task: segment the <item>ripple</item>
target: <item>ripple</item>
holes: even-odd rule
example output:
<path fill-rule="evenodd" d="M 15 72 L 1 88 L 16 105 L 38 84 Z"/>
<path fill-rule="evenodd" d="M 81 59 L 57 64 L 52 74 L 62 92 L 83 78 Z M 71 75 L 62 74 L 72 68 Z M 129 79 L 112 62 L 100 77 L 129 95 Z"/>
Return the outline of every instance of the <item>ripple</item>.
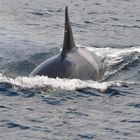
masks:
<path fill-rule="evenodd" d="M 122 25 L 111 25 L 115 27 L 116 27 L 129 28 L 134 28 L 132 26 Z"/>
<path fill-rule="evenodd" d="M 97 6 L 100 6 L 102 4 L 97 2 L 96 2 L 92 3 Z"/>
<path fill-rule="evenodd" d="M 36 12 L 32 12 L 33 15 L 37 15 L 41 16 L 45 14 L 44 13 Z"/>
<path fill-rule="evenodd" d="M 20 61 L 16 61 L 8 63 L 4 65 L 5 73 L 6 74 L 8 75 L 10 72 L 10 75 L 16 76 L 19 75 L 28 75 L 32 70 L 35 66 L 36 65 L 28 60 L 18 60 Z"/>
<path fill-rule="evenodd" d="M 84 117 L 90 116 L 84 113 L 80 112 L 79 112 L 75 109 L 68 108 L 69 111 L 66 111 L 66 114 L 71 114 L 81 117 L 82 116 L 86 116 Z"/>
<path fill-rule="evenodd" d="M 92 22 L 85 20 L 84 22 L 87 24 L 94 24 Z"/>
<path fill-rule="evenodd" d="M 35 96 L 35 93 L 27 93 L 29 94 L 24 94 L 24 98 L 31 98 Z"/>
<path fill-rule="evenodd" d="M 7 83 L 3 82 L 4 83 L 0 83 L 0 94 L 6 96 L 17 96 L 20 94 L 18 93 L 17 92 L 12 90 L 13 87 L 12 84 Z"/>
<path fill-rule="evenodd" d="M 19 128 L 23 130 L 25 129 L 29 129 L 29 127 L 25 126 L 12 122 L 8 122 L 7 125 L 8 128 Z"/>
<path fill-rule="evenodd" d="M 101 94 L 96 91 L 92 90 L 84 89 L 80 88 L 82 89 L 77 89 L 77 91 L 82 93 L 86 95 L 95 96 L 101 96 Z"/>
<path fill-rule="evenodd" d="M 140 120 L 135 120 L 131 121 L 127 120 L 123 120 L 120 122 L 124 122 L 133 123 L 137 123 L 135 124 L 140 123 Z"/>
<path fill-rule="evenodd" d="M 25 108 L 30 111 L 34 111 L 34 109 L 30 108 Z"/>
<path fill-rule="evenodd" d="M 29 12 L 32 14 L 36 16 L 50 16 L 50 14 L 45 12 Z"/>
<path fill-rule="evenodd" d="M 43 123 L 43 121 L 38 120 L 34 119 L 30 119 L 28 120 L 34 123 Z"/>
<path fill-rule="evenodd" d="M 111 128 L 106 128 L 104 129 L 108 132 L 114 132 L 118 134 L 123 134 L 121 135 L 127 136 L 131 134 L 132 133 L 126 132 L 125 132 Z"/>
<path fill-rule="evenodd" d="M 45 60 L 59 53 L 59 49 L 57 48 L 53 48 L 49 50 L 45 50 L 47 51 L 45 52 L 36 53 L 32 55 L 28 58 L 29 60 L 30 61 L 35 64 L 38 65 L 39 64 Z"/>
<path fill-rule="evenodd" d="M 9 91 L 3 94 L 6 96 L 16 96 L 20 95 L 20 94 L 14 91 Z"/>
<path fill-rule="evenodd" d="M 3 89 L 3 90 L 12 89 L 12 84 L 4 82 L 2 82 L 1 84 L 0 82 L 0 86 L 1 90 L 0 91 Z"/>
<path fill-rule="evenodd" d="M 29 23 L 25 25 L 34 26 L 40 26 L 40 24 L 30 23 Z"/>
<path fill-rule="evenodd" d="M 52 131 L 50 130 L 46 127 L 34 126 L 32 126 L 34 127 L 29 130 L 41 131 L 46 133 L 50 133 Z"/>
<path fill-rule="evenodd" d="M 55 11 L 57 12 L 63 12 L 63 10 L 62 9 L 58 9 L 58 10 Z"/>
<path fill-rule="evenodd" d="M 135 108 L 139 108 L 140 110 L 140 103 L 130 103 L 127 105 Z"/>
<path fill-rule="evenodd" d="M 140 26 L 133 25 L 135 26 L 132 27 L 136 28 L 140 28 Z"/>
<path fill-rule="evenodd" d="M 87 13 L 90 15 L 94 15 L 99 14 L 99 13 L 92 11 Z"/>
<path fill-rule="evenodd" d="M 78 136 L 83 139 L 92 139 L 96 137 L 91 134 L 79 134 Z"/>
<path fill-rule="evenodd" d="M 5 122 L 9 122 L 9 120 L 5 119 L 4 120 L 0 120 L 0 122 L 3 122 L 1 123 Z"/>
<path fill-rule="evenodd" d="M 118 97 L 121 96 L 126 96 L 123 94 L 118 90 L 112 88 L 108 88 L 107 92 L 106 92 L 110 97 L 114 96 Z"/>
<path fill-rule="evenodd" d="M 12 109 L 12 108 L 1 105 L 0 104 L 0 108 L 5 109 Z"/>
<path fill-rule="evenodd" d="M 120 20 L 120 19 L 113 17 L 111 17 L 112 20 L 116 21 Z"/>
<path fill-rule="evenodd" d="M 135 20 L 138 22 L 140 22 L 140 20 Z"/>
<path fill-rule="evenodd" d="M 41 101 L 44 101 L 48 104 L 53 105 L 61 105 L 61 101 L 59 99 L 53 98 L 46 98 Z"/>

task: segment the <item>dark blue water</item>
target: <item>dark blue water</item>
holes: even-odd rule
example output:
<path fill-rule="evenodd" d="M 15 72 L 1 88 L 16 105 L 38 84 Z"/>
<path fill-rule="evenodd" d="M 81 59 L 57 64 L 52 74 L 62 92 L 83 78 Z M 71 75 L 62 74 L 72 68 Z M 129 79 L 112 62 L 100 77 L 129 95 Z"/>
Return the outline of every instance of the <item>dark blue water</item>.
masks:
<path fill-rule="evenodd" d="M 73 140 L 86 140 L 90 139 L 101 140 L 140 140 L 140 4 L 139 0 L 70 0 L 66 1 L 50 0 L 26 0 L 22 1 L 16 0 L 0 0 L 0 139 L 5 140 Z M 63 40 L 64 16 L 64 7 L 68 5 L 75 40 L 79 47 L 84 47 L 97 54 L 103 59 L 107 66 L 106 71 L 101 81 L 83 81 L 76 79 L 53 79 L 42 76 L 40 77 L 29 78 L 28 75 L 36 66 L 48 58 L 59 53 Z"/>

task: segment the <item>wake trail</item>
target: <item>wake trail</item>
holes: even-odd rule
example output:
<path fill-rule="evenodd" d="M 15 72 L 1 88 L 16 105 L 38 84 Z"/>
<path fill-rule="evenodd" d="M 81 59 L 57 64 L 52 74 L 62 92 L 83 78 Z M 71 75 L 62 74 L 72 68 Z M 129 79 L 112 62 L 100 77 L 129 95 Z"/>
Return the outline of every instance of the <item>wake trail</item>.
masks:
<path fill-rule="evenodd" d="M 98 90 L 102 92 L 105 92 L 109 87 L 114 86 L 121 86 L 124 84 L 135 84 L 135 82 L 134 81 L 130 82 L 122 81 L 121 80 L 117 81 L 84 81 L 77 79 L 73 79 L 49 78 L 46 76 L 25 77 L 19 76 L 14 78 L 8 77 L 4 75 L 1 72 L 0 77 L 0 83 L 4 83 L 4 82 L 12 84 L 14 86 L 27 89 L 35 88 L 42 89 L 40 88 L 45 88 L 47 89 L 49 87 L 56 89 L 69 90 L 74 90 L 84 88 L 90 88 Z M 139 46 L 134 46 L 136 47 L 126 48 L 122 48 L 124 49 L 118 48 L 100 48 L 86 47 L 86 48 L 95 53 L 104 59 L 104 63 L 106 63 L 107 67 L 106 74 L 105 72 L 104 77 L 110 76 L 111 75 L 120 70 L 126 65 L 140 58 L 140 50 Z M 84 46 L 79 46 L 82 47 Z"/>

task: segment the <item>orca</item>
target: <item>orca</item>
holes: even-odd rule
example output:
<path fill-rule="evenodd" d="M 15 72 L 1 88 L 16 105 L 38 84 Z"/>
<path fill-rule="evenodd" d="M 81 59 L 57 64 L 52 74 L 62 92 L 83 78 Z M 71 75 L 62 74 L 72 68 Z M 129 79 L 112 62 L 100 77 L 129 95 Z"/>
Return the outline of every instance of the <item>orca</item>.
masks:
<path fill-rule="evenodd" d="M 65 12 L 65 23 L 64 36 L 63 47 L 61 53 L 50 58 L 45 61 L 38 66 L 31 72 L 30 76 L 35 76 L 37 75 L 42 76 L 47 76 L 51 78 L 58 78 L 56 77 L 63 78 L 73 79 L 88 80 L 100 80 L 102 75 L 103 75 L 105 67 L 104 64 L 101 59 L 97 55 L 90 51 L 85 48 L 80 47 L 76 47 L 76 46 L 73 35 L 68 12 L 68 8 L 66 5 Z"/>

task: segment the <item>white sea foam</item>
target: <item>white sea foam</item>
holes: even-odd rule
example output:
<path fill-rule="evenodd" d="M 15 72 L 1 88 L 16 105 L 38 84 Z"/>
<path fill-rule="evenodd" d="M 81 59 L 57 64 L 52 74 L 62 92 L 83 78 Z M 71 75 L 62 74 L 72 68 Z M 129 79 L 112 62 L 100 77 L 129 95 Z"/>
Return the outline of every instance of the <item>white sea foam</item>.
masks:
<path fill-rule="evenodd" d="M 5 82 L 9 83 L 15 86 L 27 89 L 30 88 L 47 88 L 48 86 L 53 88 L 55 89 L 70 90 L 74 90 L 82 88 L 91 88 L 96 89 L 102 92 L 104 92 L 109 88 L 107 87 L 114 86 L 120 86 L 125 83 L 121 81 L 99 82 L 95 81 L 82 81 L 78 79 L 63 79 L 59 78 L 53 79 L 55 78 L 49 78 L 45 76 L 26 77 L 9 78 L 0 74 L 0 83 Z"/>
<path fill-rule="evenodd" d="M 120 56 L 134 53 L 135 52 L 140 53 L 140 46 L 133 46 L 135 47 L 123 48 L 113 48 L 107 47 L 103 48 L 91 47 L 86 47 L 87 49 L 93 52 L 101 57 L 107 57 L 112 59 L 113 58 L 117 59 L 121 57 Z M 76 46 L 80 47 L 84 47 L 86 46 L 78 45 Z"/>
<path fill-rule="evenodd" d="M 127 65 L 132 62 L 138 59 L 139 59 L 140 55 L 140 46 L 133 46 L 135 47 L 123 48 L 112 48 L 108 47 L 104 48 L 88 47 L 86 47 L 89 50 L 93 52 L 102 58 L 107 67 L 107 71 L 105 72 L 104 77 L 108 77 L 108 76 L 113 74 L 119 71 Z M 111 68 L 116 65 L 118 64 L 121 63 L 121 64 L 120 66 L 113 70 Z M 80 47 L 84 47 L 84 46 L 77 45 Z M 131 57 L 130 58 L 130 59 L 127 58 Z"/>
<path fill-rule="evenodd" d="M 76 45 L 79 47 L 85 47 L 89 50 L 95 53 L 100 56 L 101 56 L 116 57 L 120 55 L 120 54 L 136 52 L 140 53 L 140 46 L 136 46 L 127 48 L 114 48 L 108 47 L 102 48 L 92 47 L 88 47 L 80 45 Z"/>

